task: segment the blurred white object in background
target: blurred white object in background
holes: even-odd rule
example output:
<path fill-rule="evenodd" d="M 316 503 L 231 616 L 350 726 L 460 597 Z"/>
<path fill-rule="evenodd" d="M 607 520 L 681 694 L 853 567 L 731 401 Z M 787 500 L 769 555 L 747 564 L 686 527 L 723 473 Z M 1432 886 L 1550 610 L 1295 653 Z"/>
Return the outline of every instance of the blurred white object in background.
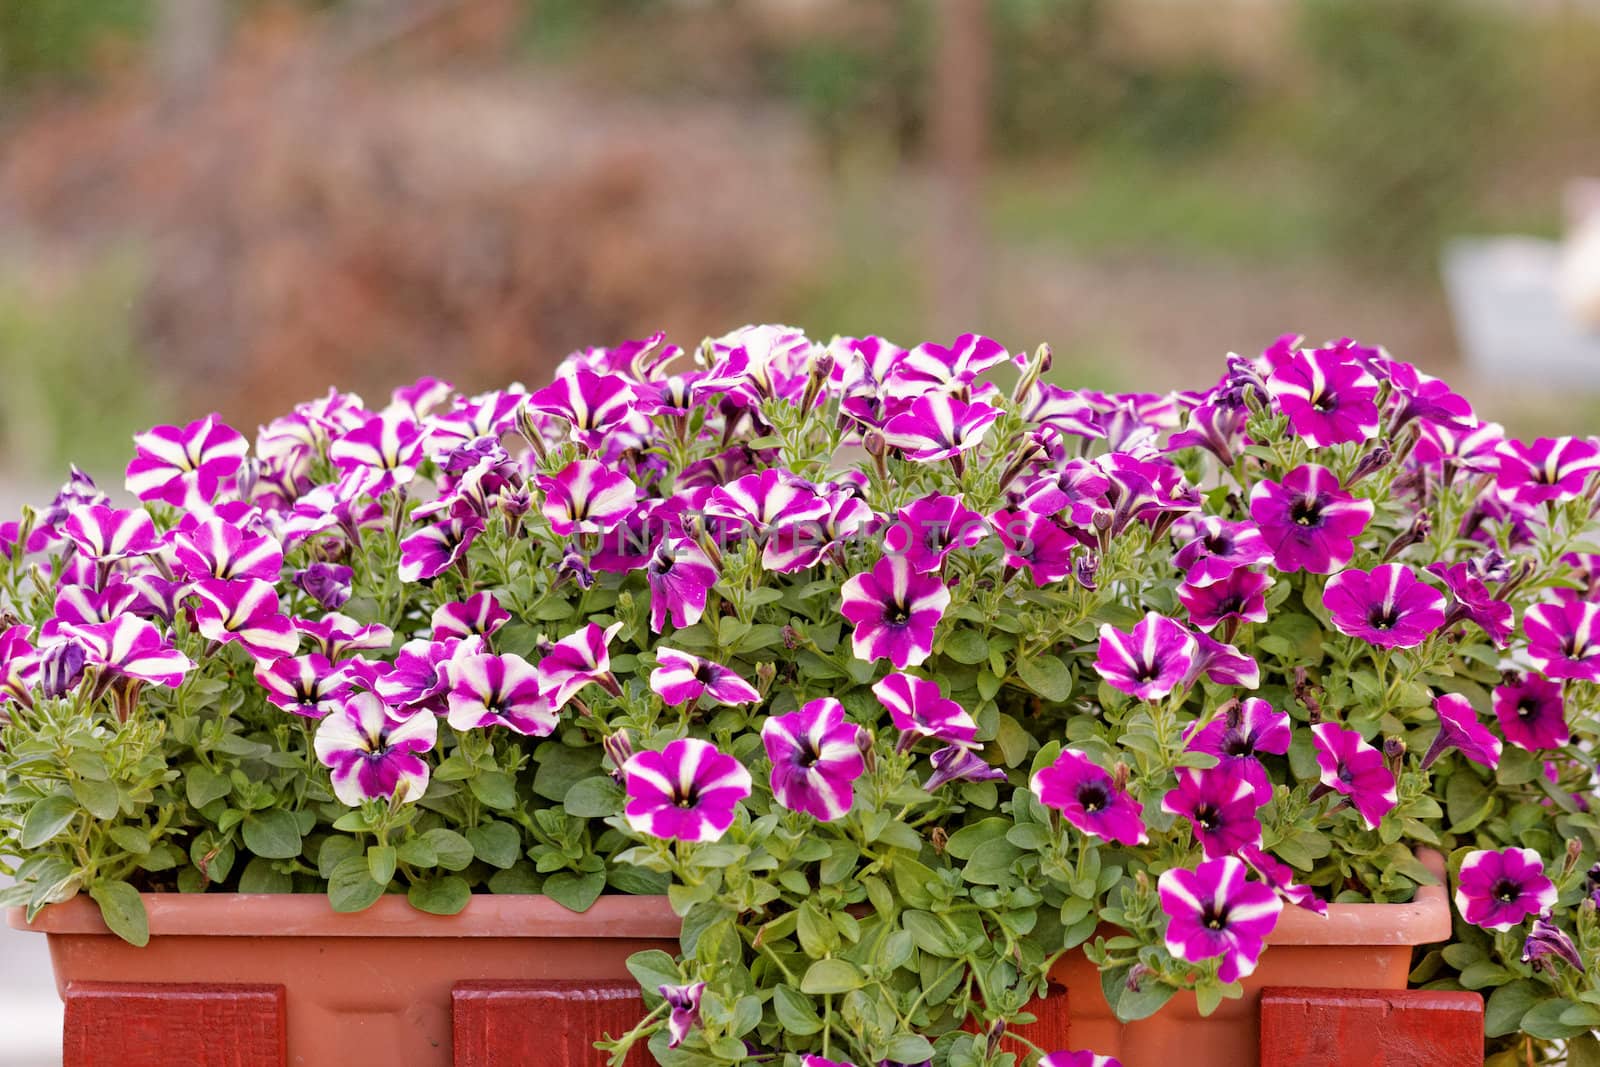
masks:
<path fill-rule="evenodd" d="M 1587 329 L 1600 331 L 1600 179 L 1582 178 L 1569 181 L 1562 196 L 1566 230 L 1561 248 L 1556 282 L 1558 295 L 1565 310 L 1575 321 Z"/>

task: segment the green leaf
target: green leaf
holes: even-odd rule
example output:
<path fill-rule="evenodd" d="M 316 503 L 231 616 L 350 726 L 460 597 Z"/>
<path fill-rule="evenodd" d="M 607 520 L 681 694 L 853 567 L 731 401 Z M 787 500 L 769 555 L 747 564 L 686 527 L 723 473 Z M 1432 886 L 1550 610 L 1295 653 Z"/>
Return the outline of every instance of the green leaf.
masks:
<path fill-rule="evenodd" d="M 802 1036 L 815 1033 L 822 1028 L 816 1005 L 806 997 L 789 986 L 780 984 L 774 988 L 772 1003 L 775 1015 L 785 1032 Z"/>
<path fill-rule="evenodd" d="M 647 998 L 658 997 L 658 986 L 679 984 L 680 977 L 677 965 L 670 954 L 658 949 L 637 952 L 628 957 L 626 964 L 630 972 L 646 993 Z"/>
<path fill-rule="evenodd" d="M 438 865 L 438 856 L 431 844 L 419 837 L 414 837 L 403 842 L 397 849 L 397 859 L 414 867 L 431 868 Z"/>
<path fill-rule="evenodd" d="M 357 855 L 342 860 L 334 869 L 329 880 L 328 895 L 332 907 L 336 912 L 347 913 L 359 912 L 369 907 L 384 895 L 385 887 L 372 880 L 365 855 Z"/>
<path fill-rule="evenodd" d="M 187 767 L 184 771 L 186 797 L 190 805 L 197 808 L 203 807 L 212 801 L 228 795 L 232 788 L 232 784 L 229 778 L 198 763 Z"/>
<path fill-rule="evenodd" d="M 569 872 L 560 872 L 547 878 L 543 886 L 543 892 L 571 911 L 583 913 L 593 904 L 604 888 L 606 879 L 603 872 L 594 872 L 580 875 Z"/>
<path fill-rule="evenodd" d="M 127 825 L 121 825 L 113 827 L 108 833 L 111 840 L 120 848 L 128 852 L 138 855 L 146 855 L 150 850 L 150 841 L 147 833 L 143 828 Z"/>
<path fill-rule="evenodd" d="M 967 665 L 981 664 L 989 658 L 989 645 L 983 635 L 973 630 L 959 630 L 949 635 L 944 641 L 943 652 L 959 663 Z"/>
<path fill-rule="evenodd" d="M 291 876 L 273 868 L 272 861 L 259 857 L 250 859 L 241 875 L 239 885 L 239 893 L 289 893 L 293 891 L 293 881 Z"/>
<path fill-rule="evenodd" d="M 888 1059 L 902 1063 L 922 1063 L 932 1058 L 934 1054 L 934 1046 L 923 1036 L 911 1034 L 904 1034 L 895 1038 L 890 1044 L 887 1051 Z"/>
<path fill-rule="evenodd" d="M 141 896 L 134 887 L 125 882 L 106 882 L 95 885 L 88 893 L 98 905 L 103 919 L 114 934 L 131 944 L 140 947 L 147 945 L 149 940 L 148 918 Z"/>
<path fill-rule="evenodd" d="M 544 741 L 535 750 L 533 759 L 536 769 L 532 789 L 538 795 L 557 802 L 563 801 L 569 789 L 579 781 L 593 776 L 600 771 L 602 755 L 598 747 L 575 748 L 557 741 Z"/>
<path fill-rule="evenodd" d="M 856 966 L 842 959 L 817 960 L 809 967 L 801 982 L 801 992 L 814 995 L 846 993 L 859 988 L 864 984 L 864 977 Z"/>
<path fill-rule="evenodd" d="M 255 855 L 270 859 L 289 859 L 298 857 L 303 846 L 298 821 L 292 812 L 280 809 L 273 809 L 251 814 L 244 819 L 242 826 L 244 844 Z"/>
<path fill-rule="evenodd" d="M 36 848 L 48 842 L 69 824 L 80 809 L 72 799 L 64 796 L 52 795 L 36 802 L 29 808 L 22 825 L 20 843 L 24 850 Z"/>
<path fill-rule="evenodd" d="M 1056 656 L 1046 653 L 1036 655 L 1018 660 L 1016 667 L 1018 677 L 1031 690 L 1048 701 L 1058 703 L 1067 701 L 1072 695 L 1072 671 Z"/>
<path fill-rule="evenodd" d="M 510 869 L 522 856 L 522 835 L 514 825 L 500 821 L 492 821 L 468 830 L 466 835 L 477 858 L 499 869 Z"/>
<path fill-rule="evenodd" d="M 439 915 L 456 915 L 470 903 L 471 891 L 465 879 L 455 875 L 447 875 L 413 884 L 408 890 L 407 897 L 412 907 L 419 911 Z"/>
<path fill-rule="evenodd" d="M 323 840 L 319 848 L 317 856 L 318 875 L 325 880 L 331 878 L 333 870 L 344 860 L 362 855 L 361 844 L 354 838 L 339 836 L 332 836 Z"/>
<path fill-rule="evenodd" d="M 394 846 L 384 845 L 371 845 L 366 851 L 366 858 L 370 877 L 377 884 L 387 887 L 394 877 L 398 855 Z"/>
<path fill-rule="evenodd" d="M 500 771 L 480 771 L 467 780 L 469 788 L 478 801 L 494 810 L 508 810 L 516 806 L 515 782 L 511 775 Z"/>
<path fill-rule="evenodd" d="M 977 846 L 963 871 L 966 881 L 981 885 L 1003 885 L 1011 880 L 1010 868 L 1012 863 L 1022 855 L 1022 850 L 1003 837 L 988 839 Z"/>
<path fill-rule="evenodd" d="M 460 834 L 444 828 L 436 828 L 423 833 L 422 838 L 436 853 L 439 866 L 451 871 L 460 871 L 470 865 L 474 856 L 474 850 L 471 842 Z"/>
<path fill-rule="evenodd" d="M 604 818 L 621 812 L 625 799 L 624 790 L 608 775 L 597 775 L 575 782 L 567 791 L 562 804 L 569 815 L 580 818 Z"/>
<path fill-rule="evenodd" d="M 1589 1026 L 1568 1024 L 1562 1021 L 1561 1016 L 1574 1005 L 1572 1001 L 1558 998 L 1541 1001 L 1521 1018 L 1521 1030 L 1536 1038 L 1548 1040 L 1561 1040 L 1590 1032 Z"/>
<path fill-rule="evenodd" d="M 120 799 L 118 787 L 111 781 L 79 779 L 73 782 L 71 787 L 74 795 L 83 807 L 98 820 L 109 820 L 115 818 L 120 811 Z"/>
<path fill-rule="evenodd" d="M 1134 991 L 1127 989 L 1127 978 L 1130 968 L 1123 967 L 1102 971 L 1101 976 L 1102 988 L 1118 1019 L 1124 1022 L 1130 1022 L 1149 1017 L 1162 1008 L 1177 992 L 1176 988 L 1151 978 L 1145 978 Z"/>
<path fill-rule="evenodd" d="M 1571 1039 L 1567 1045 L 1567 1067 L 1600 1067 L 1600 1039 L 1590 1032 Z"/>
<path fill-rule="evenodd" d="M 1501 987 L 1491 994 L 1485 1006 L 1484 1024 L 1486 1036 L 1497 1037 L 1513 1033 L 1520 1029 L 1523 1017 L 1542 997 L 1546 988 L 1526 978 Z"/>

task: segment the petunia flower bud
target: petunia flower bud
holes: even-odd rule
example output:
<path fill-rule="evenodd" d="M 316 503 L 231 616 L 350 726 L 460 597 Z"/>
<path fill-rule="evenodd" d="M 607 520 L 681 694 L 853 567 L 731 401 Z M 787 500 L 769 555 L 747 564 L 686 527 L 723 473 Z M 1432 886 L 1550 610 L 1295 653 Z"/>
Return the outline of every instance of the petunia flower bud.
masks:
<path fill-rule="evenodd" d="M 585 556 L 575 549 L 569 549 L 563 556 L 556 571 L 562 579 L 570 579 L 581 589 L 586 590 L 592 588 L 594 581 L 594 575 Z"/>
<path fill-rule="evenodd" d="M 1431 532 L 1431 520 L 1427 511 L 1419 511 L 1410 526 L 1393 540 L 1385 550 L 1380 561 L 1387 564 L 1406 549 L 1426 539 Z"/>
<path fill-rule="evenodd" d="M 518 432 L 527 442 L 535 457 L 542 463 L 548 454 L 543 435 L 533 417 L 532 410 L 524 403 L 517 407 L 515 415 L 515 424 Z"/>
<path fill-rule="evenodd" d="M 1400 737 L 1386 737 L 1383 742 L 1382 752 L 1392 774 L 1397 772 L 1407 750 L 1405 743 Z"/>
<path fill-rule="evenodd" d="M 757 688 L 763 699 L 769 692 L 776 677 L 776 666 L 770 662 L 763 662 L 758 664 L 756 670 Z"/>
<path fill-rule="evenodd" d="M 1381 443 L 1362 455 L 1348 478 L 1344 481 L 1343 486 L 1347 489 L 1366 477 L 1380 470 L 1391 462 L 1394 457 L 1393 452 Z"/>
<path fill-rule="evenodd" d="M 47 698 L 59 698 L 72 691 L 79 683 L 84 673 L 86 658 L 85 649 L 75 641 L 66 641 L 46 648 L 41 655 L 39 682 L 42 694 Z"/>
<path fill-rule="evenodd" d="M 326 611 L 337 611 L 351 598 L 353 570 L 349 567 L 322 562 L 315 562 L 294 575 L 295 583 L 321 607 Z"/>
<path fill-rule="evenodd" d="M 1052 353 L 1048 344 L 1041 344 L 1028 364 L 1013 391 L 1012 400 L 1014 404 L 1021 405 L 1035 386 L 1043 373 L 1048 371 L 1052 362 Z"/>
<path fill-rule="evenodd" d="M 1099 557 L 1091 552 L 1074 557 L 1073 566 L 1073 576 L 1082 588 L 1091 592 L 1096 590 L 1096 577 L 1099 565 Z"/>
<path fill-rule="evenodd" d="M 633 749 L 629 735 L 626 730 L 619 730 L 601 740 L 605 755 L 613 762 L 611 777 L 619 784 L 625 784 L 624 766 L 633 753 Z"/>

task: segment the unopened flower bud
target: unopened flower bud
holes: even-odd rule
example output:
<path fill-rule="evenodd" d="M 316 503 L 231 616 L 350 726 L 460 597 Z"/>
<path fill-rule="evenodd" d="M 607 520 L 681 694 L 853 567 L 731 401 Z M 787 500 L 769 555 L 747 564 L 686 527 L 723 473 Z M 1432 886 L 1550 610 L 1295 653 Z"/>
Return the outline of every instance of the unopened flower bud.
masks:
<path fill-rule="evenodd" d="M 1082 588 L 1091 592 L 1096 590 L 1096 578 L 1099 565 L 1099 557 L 1091 553 L 1076 555 L 1073 561 L 1073 576 Z"/>
<path fill-rule="evenodd" d="M 536 422 L 531 408 L 525 402 L 519 405 L 515 413 L 515 424 L 518 432 L 528 444 L 536 458 L 541 461 L 548 455 L 543 434 Z"/>
<path fill-rule="evenodd" d="M 943 853 L 948 841 L 948 832 L 941 827 L 935 825 L 930 832 L 930 842 L 937 853 Z"/>
<path fill-rule="evenodd" d="M 603 750 L 614 766 L 610 776 L 620 785 L 625 783 L 624 766 L 633 753 L 631 740 L 626 730 L 620 730 L 602 739 Z"/>
<path fill-rule="evenodd" d="M 800 636 L 798 631 L 791 625 L 785 625 L 780 632 L 784 647 L 788 650 L 793 650 L 799 646 L 800 642 Z"/>
<path fill-rule="evenodd" d="M 1393 459 L 1393 452 L 1381 443 L 1362 455 L 1349 477 L 1345 480 L 1344 487 L 1347 489 L 1369 475 L 1388 465 Z"/>
<path fill-rule="evenodd" d="M 68 641 L 46 647 L 41 655 L 39 682 L 42 694 L 48 698 L 58 698 L 64 696 L 75 688 L 83 676 L 86 659 L 84 648 L 75 641 Z"/>
<path fill-rule="evenodd" d="M 770 662 L 762 662 L 756 666 L 757 689 L 764 699 L 768 694 L 776 678 L 776 665 Z"/>
<path fill-rule="evenodd" d="M 241 501 L 248 502 L 252 500 L 260 478 L 261 470 L 261 464 L 259 458 L 252 456 L 247 456 L 242 462 L 237 475 L 237 498 Z"/>
<path fill-rule="evenodd" d="M 1397 737 L 1386 737 L 1383 742 L 1382 750 L 1384 757 L 1390 768 L 1391 772 L 1396 772 L 1403 759 L 1407 749 L 1403 740 Z"/>
<path fill-rule="evenodd" d="M 864 449 L 872 456 L 879 457 L 883 455 L 887 448 L 886 438 L 882 431 L 875 428 L 870 428 L 864 431 L 862 439 Z"/>
<path fill-rule="evenodd" d="M 588 564 L 586 557 L 575 549 L 569 549 L 563 556 L 556 571 L 560 577 L 571 579 L 580 589 L 587 590 L 593 587 L 594 575 Z"/>
<path fill-rule="evenodd" d="M 1125 982 L 1125 987 L 1128 992 L 1139 992 L 1144 978 L 1151 973 L 1151 968 L 1142 963 L 1135 963 L 1130 969 Z"/>
<path fill-rule="evenodd" d="M 1582 842 L 1575 838 L 1566 840 L 1566 856 L 1562 871 L 1562 879 L 1566 878 L 1576 866 L 1582 854 L 1583 848 Z"/>
<path fill-rule="evenodd" d="M 1013 404 L 1022 405 L 1039 380 L 1042 374 L 1048 371 L 1053 360 L 1051 350 L 1048 344 L 1041 344 L 1036 350 L 1033 358 L 1029 361 L 1012 394 Z"/>
<path fill-rule="evenodd" d="M 1115 791 L 1120 794 L 1126 791 L 1130 773 L 1130 768 L 1126 763 L 1119 761 L 1115 766 L 1113 772 Z"/>
<path fill-rule="evenodd" d="M 1386 563 L 1392 560 L 1407 548 L 1426 539 L 1431 532 L 1431 520 L 1427 511 L 1419 511 L 1410 526 L 1393 540 L 1386 549 L 1381 560 Z"/>
<path fill-rule="evenodd" d="M 498 495 L 498 506 L 505 515 L 512 518 L 519 518 L 529 512 L 532 507 L 532 497 L 530 492 L 525 486 L 517 487 L 506 486 Z"/>
<path fill-rule="evenodd" d="M 326 611 L 337 611 L 351 598 L 353 572 L 350 567 L 323 562 L 314 562 L 304 569 L 295 573 L 294 578 L 296 585 Z"/>
<path fill-rule="evenodd" d="M 987 1038 L 987 1051 L 988 1057 L 993 1057 L 998 1049 L 1000 1041 L 1004 1037 L 1007 1027 L 1004 1019 L 997 1019 L 991 1024 Z"/>

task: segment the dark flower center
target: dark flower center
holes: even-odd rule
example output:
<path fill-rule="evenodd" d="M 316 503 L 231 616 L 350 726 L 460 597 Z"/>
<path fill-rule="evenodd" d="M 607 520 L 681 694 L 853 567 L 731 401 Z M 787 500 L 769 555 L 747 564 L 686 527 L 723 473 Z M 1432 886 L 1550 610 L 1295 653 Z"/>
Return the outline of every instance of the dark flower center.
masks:
<path fill-rule="evenodd" d="M 695 668 L 693 676 L 695 680 L 705 685 L 709 685 L 715 682 L 717 677 L 716 665 L 709 662 L 703 662 Z"/>
<path fill-rule="evenodd" d="M 1077 798 L 1080 805 L 1086 813 L 1093 814 L 1105 809 L 1109 804 L 1111 798 L 1109 792 L 1103 785 L 1096 783 L 1082 785 L 1078 790 Z"/>
<path fill-rule="evenodd" d="M 1217 906 L 1214 901 L 1208 901 L 1203 907 L 1201 917 L 1202 924 L 1208 929 L 1218 931 L 1225 929 L 1227 925 L 1228 915 L 1227 905 Z"/>
<path fill-rule="evenodd" d="M 1516 900 L 1521 894 L 1521 889 L 1518 884 L 1507 878 L 1502 878 L 1492 886 L 1490 894 L 1495 900 L 1501 903 L 1510 903 Z"/>
<path fill-rule="evenodd" d="M 674 785 L 673 800 L 675 806 L 681 809 L 693 808 L 698 803 L 698 786 L 691 782 L 688 786 Z"/>
<path fill-rule="evenodd" d="M 1516 708 L 1519 719 L 1526 720 L 1531 720 L 1537 717 L 1539 709 L 1537 700 L 1531 696 L 1524 696 L 1518 703 Z"/>
<path fill-rule="evenodd" d="M 885 622 L 892 625 L 903 625 L 909 621 L 911 614 L 907 607 L 898 603 L 892 603 L 887 606 L 884 616 Z"/>
<path fill-rule="evenodd" d="M 1374 629 L 1382 631 L 1392 629 L 1399 621 L 1399 611 L 1392 607 L 1386 609 L 1381 606 L 1374 606 L 1369 613 L 1368 618 L 1369 625 Z"/>
<path fill-rule="evenodd" d="M 1321 525 L 1322 509 L 1320 501 L 1315 497 L 1300 497 L 1292 503 L 1289 509 L 1289 516 L 1295 524 L 1305 527 L 1313 527 Z"/>
<path fill-rule="evenodd" d="M 1195 824 L 1209 831 L 1213 831 L 1219 828 L 1223 822 L 1220 811 L 1213 805 L 1208 803 L 1196 804 L 1192 818 Z"/>
<path fill-rule="evenodd" d="M 820 760 L 820 753 L 813 748 L 810 739 L 801 741 L 799 750 L 796 757 L 796 764 L 803 769 L 809 769 L 817 764 Z"/>
<path fill-rule="evenodd" d="M 1337 408 L 1337 398 L 1331 394 L 1323 394 L 1314 398 L 1311 403 L 1311 409 L 1320 414 L 1329 414 Z"/>
<path fill-rule="evenodd" d="M 1249 756 L 1254 754 L 1251 738 L 1246 734 L 1241 732 L 1230 732 L 1225 734 L 1221 746 L 1223 753 L 1229 756 L 1240 757 Z"/>

